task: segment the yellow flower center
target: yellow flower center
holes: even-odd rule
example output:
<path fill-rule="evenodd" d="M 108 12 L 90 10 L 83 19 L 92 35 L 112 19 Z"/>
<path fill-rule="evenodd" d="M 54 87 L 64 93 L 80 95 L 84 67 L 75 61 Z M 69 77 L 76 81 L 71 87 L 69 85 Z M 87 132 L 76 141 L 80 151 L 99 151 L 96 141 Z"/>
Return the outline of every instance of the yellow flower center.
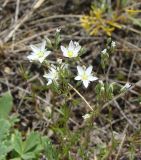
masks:
<path fill-rule="evenodd" d="M 41 51 L 37 53 L 38 57 L 40 58 L 44 56 L 44 52 Z"/>
<path fill-rule="evenodd" d="M 72 51 L 68 51 L 68 55 L 69 57 L 73 57 L 73 52 Z"/>
<path fill-rule="evenodd" d="M 87 80 L 88 78 L 87 74 L 85 73 L 83 73 L 82 78 L 82 80 Z"/>

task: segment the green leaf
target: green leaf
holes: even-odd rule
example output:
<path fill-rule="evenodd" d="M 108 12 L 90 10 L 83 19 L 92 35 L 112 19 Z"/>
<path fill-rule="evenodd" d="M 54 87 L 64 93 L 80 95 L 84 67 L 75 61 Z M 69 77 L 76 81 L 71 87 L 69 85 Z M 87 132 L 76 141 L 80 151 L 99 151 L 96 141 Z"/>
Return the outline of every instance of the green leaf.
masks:
<path fill-rule="evenodd" d="M 19 158 L 15 158 L 9 160 L 22 160 L 22 159 L 18 157 Z"/>
<path fill-rule="evenodd" d="M 9 132 L 10 127 L 10 123 L 6 120 L 2 119 L 0 119 L 0 142 L 2 142 L 7 136 Z"/>
<path fill-rule="evenodd" d="M 4 119 L 8 117 L 8 115 L 10 112 L 12 108 L 13 102 L 12 96 L 11 96 L 10 92 L 6 92 L 1 98 L 0 96 L 0 118 L 4 118 Z"/>
<path fill-rule="evenodd" d="M 10 152 L 11 149 L 10 145 L 11 147 L 10 142 L 8 136 L 9 135 L 10 123 L 9 124 L 8 120 L 2 119 L 0 119 L 0 160 L 4 160 L 8 152 Z"/>
<path fill-rule="evenodd" d="M 3 144 L 0 146 L 0 156 L 1 154 L 0 160 L 4 160 L 6 158 L 7 152 L 7 146 Z"/>
<path fill-rule="evenodd" d="M 22 158 L 25 160 L 30 160 L 34 158 L 35 158 L 35 153 L 33 152 L 29 152 L 24 154 L 23 153 Z"/>
<path fill-rule="evenodd" d="M 40 137 L 38 133 L 35 133 L 34 132 L 30 133 L 30 134 L 27 138 L 27 139 L 24 144 L 24 153 L 28 152 L 29 151 L 33 148 L 37 146 L 38 143 L 39 145 L 40 141 Z"/>
<path fill-rule="evenodd" d="M 22 142 L 23 144 L 21 135 L 17 130 L 14 135 L 13 133 L 12 139 L 13 149 L 21 156 L 23 153 L 23 146 Z"/>

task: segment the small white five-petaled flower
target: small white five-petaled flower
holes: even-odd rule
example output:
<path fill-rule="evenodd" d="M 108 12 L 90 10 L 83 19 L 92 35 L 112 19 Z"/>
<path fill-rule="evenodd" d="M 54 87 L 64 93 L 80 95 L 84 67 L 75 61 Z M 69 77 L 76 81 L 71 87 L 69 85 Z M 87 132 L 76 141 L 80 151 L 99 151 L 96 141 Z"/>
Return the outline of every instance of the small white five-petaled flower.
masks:
<path fill-rule="evenodd" d="M 48 51 L 45 49 L 46 43 L 46 41 L 43 41 L 39 47 L 37 47 L 34 45 L 30 45 L 31 48 L 33 52 L 32 51 L 31 55 L 27 56 L 27 57 L 31 62 L 34 61 L 39 61 L 41 64 L 45 59 L 51 52 L 52 51 Z"/>
<path fill-rule="evenodd" d="M 47 85 L 49 85 L 54 82 L 57 83 L 57 81 L 59 78 L 58 72 L 56 67 L 55 66 L 51 66 L 49 73 L 43 75 L 43 77 L 47 79 L 48 81 Z"/>
<path fill-rule="evenodd" d="M 66 57 L 72 58 L 73 57 L 77 57 L 81 48 L 81 47 L 78 42 L 76 42 L 70 41 L 69 46 L 67 48 L 63 46 L 61 46 L 61 49 L 63 53 L 63 56 Z"/>
<path fill-rule="evenodd" d="M 121 89 L 121 91 L 128 89 L 132 86 L 131 85 L 128 81 Z"/>
<path fill-rule="evenodd" d="M 93 76 L 91 72 L 92 72 L 92 68 L 94 67 L 90 66 L 87 68 L 79 66 L 77 66 L 78 74 L 79 75 L 75 77 L 75 80 L 81 80 L 83 83 L 85 87 L 86 88 L 87 88 L 90 82 L 90 81 L 94 81 L 98 79 L 97 77 Z"/>
<path fill-rule="evenodd" d="M 107 49 L 105 49 L 101 51 L 102 54 L 106 54 L 107 53 Z"/>
<path fill-rule="evenodd" d="M 111 47 L 115 48 L 116 46 L 116 44 L 113 40 L 111 43 Z"/>
<path fill-rule="evenodd" d="M 86 120 L 90 118 L 91 116 L 91 115 L 87 113 L 88 114 L 86 114 L 82 116 L 84 120 Z"/>
<path fill-rule="evenodd" d="M 61 30 L 60 28 L 57 28 L 56 31 L 57 32 L 59 33 Z"/>

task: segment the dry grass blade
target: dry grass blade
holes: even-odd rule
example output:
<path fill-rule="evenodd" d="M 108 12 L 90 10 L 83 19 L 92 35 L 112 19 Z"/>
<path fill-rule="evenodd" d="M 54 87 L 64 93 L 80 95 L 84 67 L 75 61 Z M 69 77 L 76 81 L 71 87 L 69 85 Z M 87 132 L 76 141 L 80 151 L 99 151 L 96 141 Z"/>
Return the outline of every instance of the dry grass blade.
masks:
<path fill-rule="evenodd" d="M 123 132 L 123 137 L 119 147 L 118 152 L 115 158 L 115 160 L 118 160 L 118 158 L 122 149 L 122 147 L 125 141 L 126 137 L 126 133 L 128 128 L 128 124 L 127 124 Z"/>
<path fill-rule="evenodd" d="M 10 39 L 19 27 L 26 21 L 30 18 L 33 12 L 41 6 L 44 1 L 45 0 L 37 0 L 36 2 L 30 10 L 31 11 L 29 11 L 20 19 L 18 21 L 13 27 L 12 25 L 12 29 L 9 34 L 5 37 L 4 42 L 6 42 L 10 40 Z"/>
<path fill-rule="evenodd" d="M 94 111 L 90 104 L 88 102 L 77 89 L 75 89 L 71 84 L 67 84 L 77 93 L 86 104 L 92 112 L 93 111 Z"/>

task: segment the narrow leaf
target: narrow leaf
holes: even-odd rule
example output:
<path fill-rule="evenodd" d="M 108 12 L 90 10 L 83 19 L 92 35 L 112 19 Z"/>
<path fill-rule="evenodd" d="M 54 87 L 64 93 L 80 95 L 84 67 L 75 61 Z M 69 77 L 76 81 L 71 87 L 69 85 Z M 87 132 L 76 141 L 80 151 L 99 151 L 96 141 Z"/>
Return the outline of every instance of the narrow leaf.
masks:
<path fill-rule="evenodd" d="M 4 118 L 4 119 L 8 117 L 8 115 L 10 112 L 12 108 L 13 103 L 12 94 L 11 96 L 10 92 L 6 92 L 1 98 L 0 96 L 0 118 Z"/>

